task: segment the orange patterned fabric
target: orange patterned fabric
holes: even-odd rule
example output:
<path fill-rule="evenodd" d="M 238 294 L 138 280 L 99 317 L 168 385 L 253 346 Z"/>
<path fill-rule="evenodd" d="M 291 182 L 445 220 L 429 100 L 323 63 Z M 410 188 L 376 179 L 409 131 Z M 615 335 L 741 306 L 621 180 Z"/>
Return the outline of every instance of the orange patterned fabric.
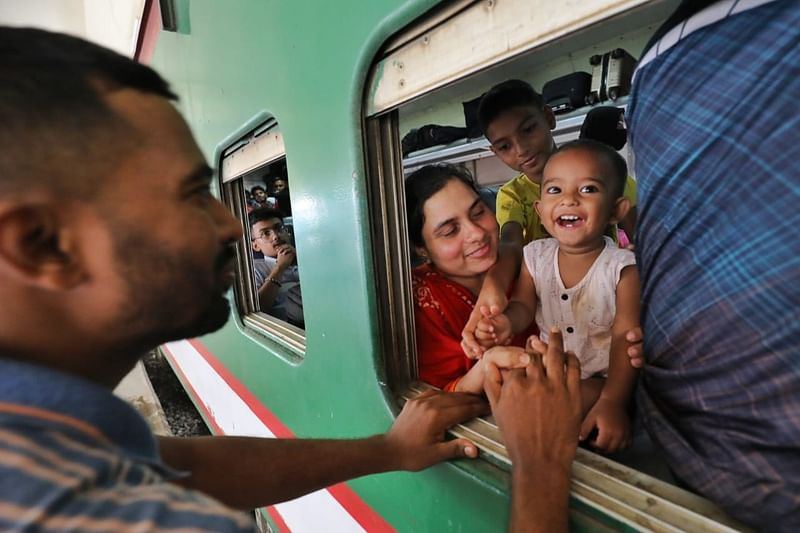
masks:
<path fill-rule="evenodd" d="M 459 381 L 476 362 L 465 356 L 461 348 L 461 333 L 475 304 L 475 299 L 471 292 L 461 285 L 449 280 L 434 267 L 426 264 L 414 269 L 412 276 L 415 313 L 418 372 L 420 380 L 448 391 L 454 391 Z M 534 325 L 529 331 L 514 338 L 514 345 L 523 346 L 528 336 L 537 332 Z"/>

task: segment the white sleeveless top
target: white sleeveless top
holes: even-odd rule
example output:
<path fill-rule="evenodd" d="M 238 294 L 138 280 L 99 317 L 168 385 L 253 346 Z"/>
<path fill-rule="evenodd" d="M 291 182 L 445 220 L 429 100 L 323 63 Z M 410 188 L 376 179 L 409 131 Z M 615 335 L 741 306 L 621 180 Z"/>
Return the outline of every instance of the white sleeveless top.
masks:
<path fill-rule="evenodd" d="M 634 252 L 618 248 L 610 237 L 604 237 L 605 247 L 582 280 L 568 290 L 564 287 L 558 265 L 558 241 L 552 238 L 533 241 L 524 247 L 524 262 L 535 283 L 537 298 L 536 323 L 540 331 L 540 338 L 547 343 L 551 327 L 556 326 L 560 328 L 563 335 L 565 350 L 574 352 L 580 360 L 582 380 L 597 374 L 606 375 L 608 368 L 612 334 L 611 330 L 616 312 L 616 289 L 623 267 L 636 264 Z"/>

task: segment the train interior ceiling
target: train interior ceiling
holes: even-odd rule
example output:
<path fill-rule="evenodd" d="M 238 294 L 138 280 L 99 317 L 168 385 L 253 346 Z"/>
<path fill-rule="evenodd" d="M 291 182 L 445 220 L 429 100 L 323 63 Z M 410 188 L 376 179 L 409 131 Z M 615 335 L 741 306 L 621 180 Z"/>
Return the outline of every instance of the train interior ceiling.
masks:
<path fill-rule="evenodd" d="M 507 79 L 523 79 L 540 93 L 547 82 L 578 72 L 594 73 L 590 58 L 621 48 L 636 58 L 654 32 L 675 6 L 676 2 L 663 2 L 658 6 L 622 17 L 616 17 L 547 44 L 530 52 L 483 70 L 466 78 L 413 100 L 399 107 L 399 135 L 404 138 L 413 130 L 428 125 L 466 127 L 465 103 L 475 101 L 494 84 Z M 455 140 L 447 144 L 430 147 L 404 154 L 403 166 L 406 174 L 426 164 L 441 162 L 447 162 L 464 165 L 473 175 L 478 185 L 495 189 L 517 174 L 503 164 L 490 150 L 488 141 L 479 135 Z M 554 139 L 557 145 L 577 138 L 585 115 L 593 106 L 586 105 L 557 112 Z M 606 98 L 594 105 L 625 107 L 628 92 L 624 91 L 615 99 Z M 632 168 L 632 158 L 626 146 L 621 152 Z"/>

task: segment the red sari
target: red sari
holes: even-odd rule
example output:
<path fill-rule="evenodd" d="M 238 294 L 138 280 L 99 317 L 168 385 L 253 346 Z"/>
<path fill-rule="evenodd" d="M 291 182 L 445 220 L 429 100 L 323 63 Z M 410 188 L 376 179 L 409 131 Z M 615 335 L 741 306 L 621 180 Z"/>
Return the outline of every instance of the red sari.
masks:
<path fill-rule="evenodd" d="M 475 304 L 475 298 L 471 292 L 461 285 L 449 280 L 431 265 L 426 264 L 414 269 L 412 275 L 415 315 L 419 378 L 423 381 L 447 391 L 453 391 L 460 380 L 472 367 L 476 361 L 465 356 L 461 347 L 462 331 L 467 322 Z M 529 335 L 537 333 L 534 322 L 529 330 L 514 337 L 512 344 L 518 346 L 524 346 Z"/>

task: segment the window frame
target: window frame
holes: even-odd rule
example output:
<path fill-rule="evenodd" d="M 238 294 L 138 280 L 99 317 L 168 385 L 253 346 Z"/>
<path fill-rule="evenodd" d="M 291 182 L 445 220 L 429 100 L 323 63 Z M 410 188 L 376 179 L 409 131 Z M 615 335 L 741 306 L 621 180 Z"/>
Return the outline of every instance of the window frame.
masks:
<path fill-rule="evenodd" d="M 599 2 L 594 16 L 576 20 L 547 34 L 518 40 L 521 44 L 489 59 L 480 56 L 473 65 L 456 69 L 429 68 L 424 70 L 415 89 L 401 82 L 404 62 L 418 55 L 428 57 L 422 49 L 435 41 L 437 32 L 448 36 L 449 42 L 467 42 L 447 31 L 447 25 L 459 19 L 461 29 L 469 27 L 462 21 L 480 17 L 480 11 L 502 5 L 505 10 L 523 4 L 530 10 L 547 0 L 511 0 L 502 3 L 491 0 L 476 2 L 462 10 L 455 10 L 434 25 L 424 19 L 389 42 L 388 51 L 374 61 L 365 89 L 363 112 L 369 219 L 376 286 L 379 338 L 388 387 L 401 403 L 434 388 L 417 380 L 415 328 L 411 281 L 411 265 L 407 223 L 405 218 L 404 171 L 400 147 L 399 110 L 401 106 L 522 53 L 528 53 L 573 33 L 580 33 L 589 26 L 613 16 L 634 12 L 631 20 L 638 20 L 644 1 Z M 599 509 L 634 528 L 661 530 L 693 530 L 728 531 L 742 527 L 711 502 L 676 486 L 580 447 L 572 467 L 571 499 L 586 508 Z M 476 444 L 481 458 L 505 471 L 510 471 L 510 460 L 498 428 L 491 416 L 459 424 L 449 431 L 450 436 L 468 438 Z M 474 154 L 478 157 L 488 149 L 488 142 L 476 141 L 460 151 L 442 156 L 429 154 L 413 168 L 447 158 Z M 582 117 L 568 117 L 553 137 L 574 135 Z M 492 29 L 481 34 L 502 41 L 508 35 L 487 23 L 479 27 Z M 613 5 L 610 12 L 603 13 L 601 4 Z"/>
<path fill-rule="evenodd" d="M 272 115 L 264 112 L 258 114 L 220 143 L 217 150 L 217 177 L 221 200 L 243 225 L 242 237 L 236 244 L 236 260 L 238 275 L 233 287 L 235 312 L 238 326 L 252 338 L 273 347 L 278 355 L 294 365 L 303 361 L 307 348 L 305 331 L 259 310 L 254 282 L 254 263 L 251 246 L 251 239 L 243 178 L 287 157 L 279 124 Z"/>

